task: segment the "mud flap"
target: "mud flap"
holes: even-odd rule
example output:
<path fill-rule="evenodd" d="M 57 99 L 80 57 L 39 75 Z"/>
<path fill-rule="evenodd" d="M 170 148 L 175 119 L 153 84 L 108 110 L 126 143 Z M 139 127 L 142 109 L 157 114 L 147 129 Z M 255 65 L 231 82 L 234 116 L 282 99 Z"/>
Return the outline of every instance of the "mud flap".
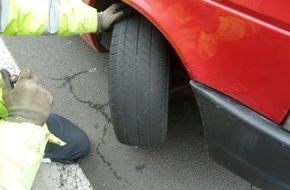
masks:
<path fill-rule="evenodd" d="M 258 187 L 265 189 L 278 189 L 283 190 L 290 189 L 290 134 L 281 128 L 283 127 L 270 121 L 259 114 L 230 98 L 214 90 L 192 80 L 190 83 L 195 94 L 201 115 L 208 145 L 209 153 L 214 160 L 234 173 L 242 177 Z"/>

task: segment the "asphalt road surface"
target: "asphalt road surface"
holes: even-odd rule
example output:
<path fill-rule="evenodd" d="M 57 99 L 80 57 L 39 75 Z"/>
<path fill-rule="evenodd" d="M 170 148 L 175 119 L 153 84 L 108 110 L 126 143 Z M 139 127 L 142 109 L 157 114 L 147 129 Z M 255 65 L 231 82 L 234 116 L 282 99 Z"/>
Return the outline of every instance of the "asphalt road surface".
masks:
<path fill-rule="evenodd" d="M 200 117 L 194 98 L 186 96 L 178 96 L 170 101 L 168 134 L 164 146 L 149 148 L 131 147 L 120 144 L 114 136 L 108 104 L 108 54 L 97 53 L 80 37 L 61 38 L 50 36 L 43 37 L 25 37 L 3 38 L 7 47 L 20 69 L 29 68 L 38 75 L 44 85 L 54 96 L 53 112 L 64 116 L 79 125 L 88 135 L 91 141 L 91 152 L 89 156 L 82 160 L 79 164 L 94 189 L 99 190 L 194 190 L 248 190 L 257 188 L 225 169 L 211 160 L 208 155 Z"/>

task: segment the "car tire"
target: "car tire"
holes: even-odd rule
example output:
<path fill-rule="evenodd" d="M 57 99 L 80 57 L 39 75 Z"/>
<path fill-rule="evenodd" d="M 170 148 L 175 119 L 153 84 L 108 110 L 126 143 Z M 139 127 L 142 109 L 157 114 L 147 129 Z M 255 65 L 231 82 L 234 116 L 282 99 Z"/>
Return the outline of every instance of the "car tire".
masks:
<path fill-rule="evenodd" d="M 159 31 L 145 18 L 140 15 L 127 18 L 118 23 L 114 26 L 110 50 L 109 88 L 110 104 L 110 108 L 115 135 L 120 142 L 127 145 L 136 146 L 154 146 L 162 144 L 164 142 L 167 130 L 169 79 L 169 53 L 167 41 Z"/>

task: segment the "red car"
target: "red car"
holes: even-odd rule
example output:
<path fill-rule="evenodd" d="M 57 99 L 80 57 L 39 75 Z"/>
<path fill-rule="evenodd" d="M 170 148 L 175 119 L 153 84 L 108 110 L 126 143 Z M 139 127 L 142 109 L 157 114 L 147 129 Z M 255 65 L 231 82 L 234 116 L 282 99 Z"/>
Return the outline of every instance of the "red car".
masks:
<path fill-rule="evenodd" d="M 136 10 L 135 14 L 116 24 L 112 34 L 110 52 L 110 74 L 109 78 L 110 92 L 110 105 L 114 128 L 116 136 L 121 143 L 138 146 L 159 145 L 164 141 L 166 135 L 168 103 L 170 92 L 183 88 L 190 84 L 193 90 L 198 104 L 204 127 L 210 155 L 217 162 L 259 187 L 267 189 L 290 189 L 290 118 L 289 114 L 290 96 L 290 1 L 286 0 L 173 0 L 125 0 L 123 1 Z M 107 51 L 98 41 L 95 35 L 88 35 L 84 38 L 96 49 L 102 52 Z M 84 0 L 88 4 L 102 10 L 109 6 L 113 1 Z"/>

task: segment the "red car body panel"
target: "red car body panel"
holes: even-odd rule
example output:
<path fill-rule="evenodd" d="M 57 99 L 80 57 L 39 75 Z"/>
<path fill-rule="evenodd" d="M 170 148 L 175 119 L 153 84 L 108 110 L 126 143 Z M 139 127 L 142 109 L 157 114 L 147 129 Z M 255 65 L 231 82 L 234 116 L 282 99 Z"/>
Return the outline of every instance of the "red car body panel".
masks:
<path fill-rule="evenodd" d="M 236 100 L 266 117 L 275 122 L 281 124 L 289 113 L 290 101 L 290 90 L 289 86 L 290 68 L 290 11 L 286 10 L 290 7 L 290 1 L 284 0 L 262 0 L 253 2 L 248 0 L 232 0 L 228 1 L 222 0 L 182 0 L 178 1 L 174 0 L 126 0 L 125 2 L 133 7 L 150 20 L 164 35 L 173 47 L 182 61 L 188 73 L 192 79 L 212 88 Z M 95 1 L 86 0 L 88 4 L 93 5 Z"/>

